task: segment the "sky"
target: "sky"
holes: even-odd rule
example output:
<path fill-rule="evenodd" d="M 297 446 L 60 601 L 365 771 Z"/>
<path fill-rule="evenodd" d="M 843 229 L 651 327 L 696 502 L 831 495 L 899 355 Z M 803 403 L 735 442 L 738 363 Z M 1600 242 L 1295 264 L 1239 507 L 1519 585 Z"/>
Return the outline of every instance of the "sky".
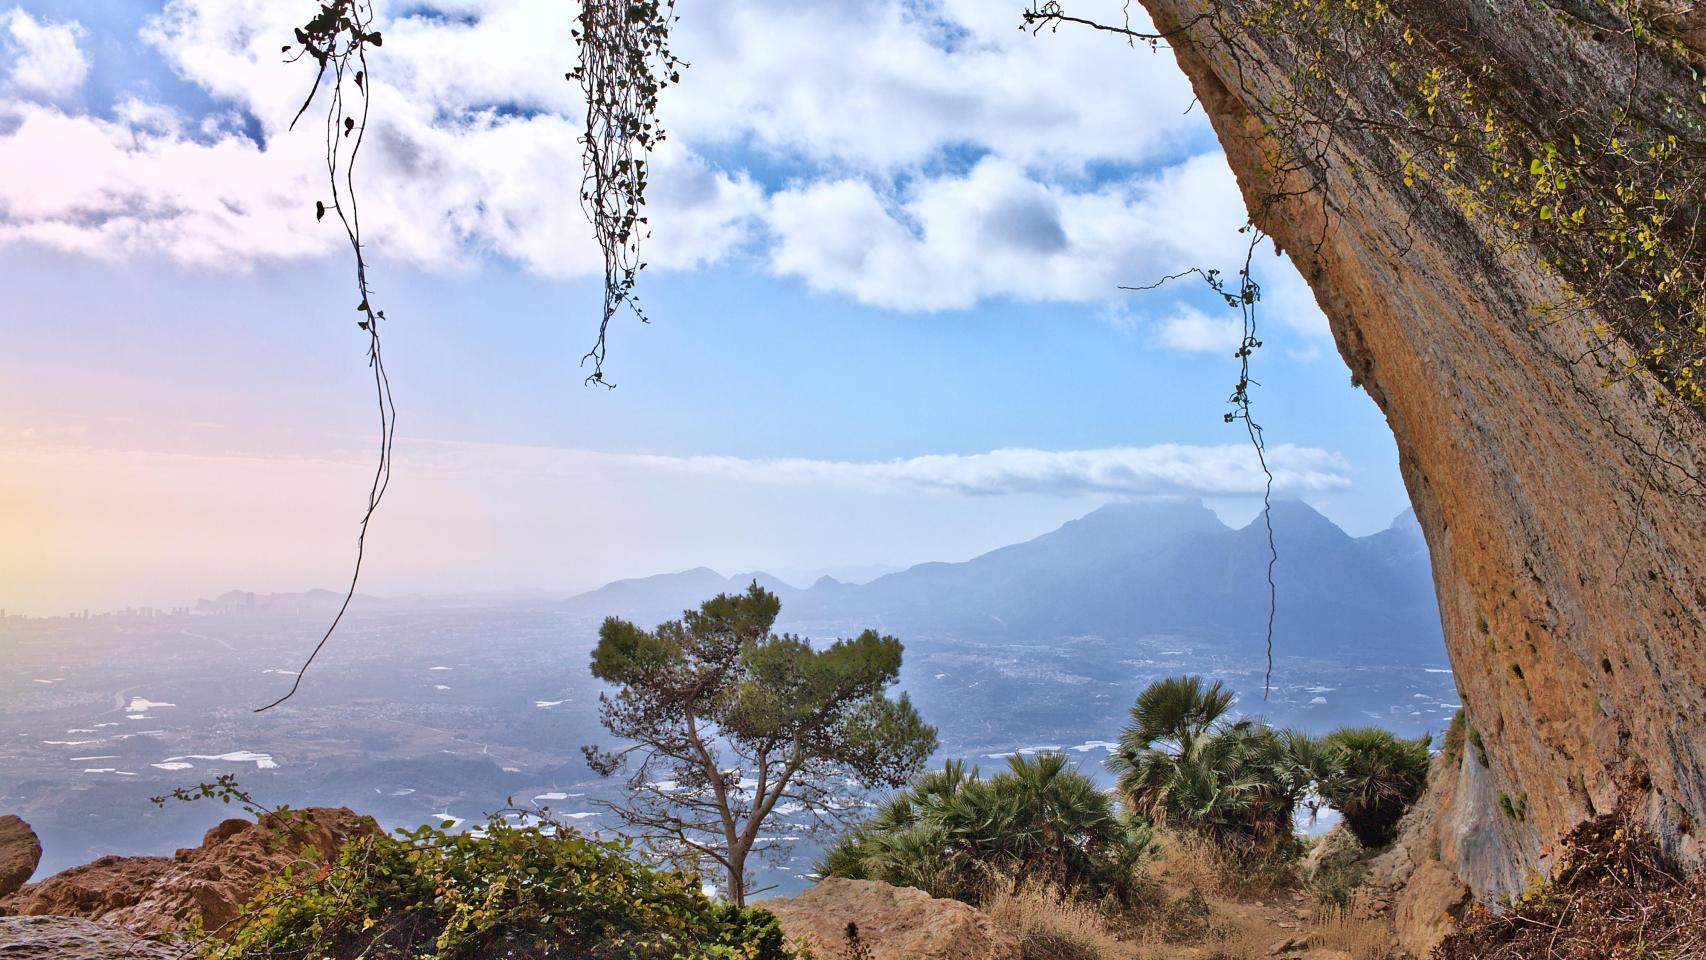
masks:
<path fill-rule="evenodd" d="M 1255 516 L 1262 479 L 1241 429 L 1221 417 L 1236 374 L 1237 315 L 1189 282 L 1146 293 L 1121 291 L 1195 265 L 1237 269 L 1245 211 L 1213 134 L 1170 55 L 1090 31 L 1022 32 L 1019 0 L 697 0 L 682 4 L 673 47 L 690 65 L 661 106 L 669 137 L 654 160 L 641 297 L 653 323 L 616 322 L 606 371 L 616 390 L 585 386 L 579 363 L 597 327 L 600 258 L 579 205 L 581 102 L 563 74 L 575 64 L 571 9 L 560 0 L 376 1 L 384 45 L 369 63 L 374 113 L 357 176 L 399 420 L 394 477 L 371 534 L 363 589 L 381 594 L 581 590 L 612 579 L 708 565 L 726 574 L 764 568 L 795 580 L 961 558 L 1044 532 L 1113 498 L 1199 495 L 1235 525 Z M 314 70 L 278 53 L 316 5 L 306 0 L 0 0 L 0 609 L 31 614 L 185 604 L 230 589 L 291 591 L 346 583 L 376 448 L 376 417 L 344 237 L 312 208 L 326 193 L 317 129 L 287 129 Z M 1255 263 L 1264 291 L 1255 399 L 1281 496 L 1305 499 L 1354 535 L 1378 531 L 1408 506 L 1383 416 L 1351 383 L 1322 316 L 1289 261 L 1265 247 Z M 1081 0 L 1073 13 L 1118 20 L 1120 0 Z"/>

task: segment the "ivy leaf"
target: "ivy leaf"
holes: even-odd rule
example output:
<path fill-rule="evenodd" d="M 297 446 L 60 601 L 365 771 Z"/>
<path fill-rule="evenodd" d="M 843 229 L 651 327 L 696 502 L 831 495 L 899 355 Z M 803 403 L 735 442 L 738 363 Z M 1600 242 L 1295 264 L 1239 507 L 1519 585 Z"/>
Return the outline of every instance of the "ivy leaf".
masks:
<path fill-rule="evenodd" d="M 323 201 L 316 201 L 315 208 L 316 221 L 323 220 L 326 212 L 326 208 Z"/>

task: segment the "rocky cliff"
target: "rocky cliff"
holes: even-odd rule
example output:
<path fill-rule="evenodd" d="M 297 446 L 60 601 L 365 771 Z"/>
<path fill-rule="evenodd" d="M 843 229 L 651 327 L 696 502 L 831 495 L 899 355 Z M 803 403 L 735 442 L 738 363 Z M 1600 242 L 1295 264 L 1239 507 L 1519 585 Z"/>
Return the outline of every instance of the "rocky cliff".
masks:
<path fill-rule="evenodd" d="M 1706 568 L 1706 441 L 1692 379 L 1699 298 L 1698 195 L 1675 201 L 1697 172 L 1706 97 L 1690 67 L 1704 16 L 1685 2 L 1666 7 L 1594 0 L 1143 0 L 1212 119 L 1258 225 L 1288 253 L 1312 286 L 1353 376 L 1381 406 L 1396 437 L 1403 473 L 1430 545 L 1445 635 L 1478 749 L 1468 751 L 1429 801 L 1428 830 L 1410 840 L 1419 861 L 1439 859 L 1483 898 L 1510 891 L 1547 862 L 1547 846 L 1581 820 L 1611 807 L 1621 782 L 1641 785 L 1645 816 L 1672 853 L 1698 861 L 1706 818 L 1706 596 L 1699 577 Z"/>

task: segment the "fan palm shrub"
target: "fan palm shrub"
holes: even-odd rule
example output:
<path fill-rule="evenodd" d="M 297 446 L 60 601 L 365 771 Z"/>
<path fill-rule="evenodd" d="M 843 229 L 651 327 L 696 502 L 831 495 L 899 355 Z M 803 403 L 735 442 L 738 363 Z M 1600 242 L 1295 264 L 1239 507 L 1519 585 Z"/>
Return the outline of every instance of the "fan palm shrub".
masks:
<path fill-rule="evenodd" d="M 1292 845 L 1292 819 L 1298 804 L 1328 767 L 1329 756 L 1314 739 L 1294 731 L 1275 729 L 1255 718 L 1230 716 L 1234 694 L 1220 682 L 1206 683 L 1199 677 L 1189 676 L 1158 680 L 1139 694 L 1108 766 L 1118 779 L 1118 789 L 1135 813 L 1156 825 L 1201 833 L 1235 855 L 1270 854 Z"/>
<path fill-rule="evenodd" d="M 874 815 L 848 833 L 827 851 L 818 869 L 823 875 L 883 881 L 977 904 L 1015 880 L 1050 884 L 1072 898 L 1129 900 L 1135 893 L 1136 867 L 1154 850 L 1150 831 L 1116 811 L 1112 799 L 1058 753 L 1034 757 L 1012 756 L 1007 769 L 985 780 L 958 760 L 922 777 L 883 803 Z"/>
<path fill-rule="evenodd" d="M 1425 786 L 1430 762 L 1429 738 L 1404 739 L 1377 727 L 1357 727 L 1337 729 L 1322 740 L 1330 759 L 1330 771 L 1318 781 L 1318 789 L 1322 797 L 1343 815 L 1346 825 L 1365 847 L 1381 847 L 1395 840 L 1398 821 L 1420 795 Z"/>

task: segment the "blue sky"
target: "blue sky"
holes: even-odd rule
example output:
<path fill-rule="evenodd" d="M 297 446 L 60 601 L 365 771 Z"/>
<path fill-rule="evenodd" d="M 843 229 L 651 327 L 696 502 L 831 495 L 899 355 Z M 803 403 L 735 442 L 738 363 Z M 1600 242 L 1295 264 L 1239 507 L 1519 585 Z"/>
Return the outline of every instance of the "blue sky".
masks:
<path fill-rule="evenodd" d="M 560 75 L 574 54 L 561 4 L 544 0 L 465 0 L 378 8 L 387 43 L 374 69 L 376 125 L 361 169 L 400 420 L 399 481 L 378 523 L 370 587 L 379 592 L 578 588 L 612 578 L 706 564 L 728 572 L 762 566 L 794 575 L 967 556 L 1042 531 L 1119 495 L 1201 494 L 1234 523 L 1253 514 L 1255 476 L 1239 432 L 1220 419 L 1234 377 L 1227 310 L 1189 284 L 1139 296 L 1116 289 L 1194 264 L 1235 266 L 1242 212 L 1229 174 L 1171 59 L 1091 35 L 1022 36 L 1014 9 L 980 0 L 840 0 L 804 8 L 771 0 L 722 0 L 685 6 L 676 46 L 693 65 L 664 106 L 673 141 L 657 160 L 645 300 L 654 324 L 619 323 L 611 339 L 610 391 L 583 387 L 577 365 L 597 318 L 596 258 L 577 201 L 576 101 Z M 11 304 L 0 321 L 0 521 L 25 532 L 0 554 L 0 606 L 29 611 L 182 602 L 227 588 L 294 589 L 338 583 L 346 564 L 373 436 L 371 403 L 340 238 L 310 214 L 320 189 L 312 135 L 283 130 L 309 78 L 276 60 L 294 5 L 252 0 L 30 3 L 0 10 L 8 72 L 0 82 L 0 269 Z M 1390 434 L 1369 398 L 1354 389 L 1302 281 L 1269 250 L 1257 259 L 1268 296 L 1256 408 L 1283 467 L 1282 494 L 1304 497 L 1355 534 L 1381 528 L 1406 505 Z"/>

